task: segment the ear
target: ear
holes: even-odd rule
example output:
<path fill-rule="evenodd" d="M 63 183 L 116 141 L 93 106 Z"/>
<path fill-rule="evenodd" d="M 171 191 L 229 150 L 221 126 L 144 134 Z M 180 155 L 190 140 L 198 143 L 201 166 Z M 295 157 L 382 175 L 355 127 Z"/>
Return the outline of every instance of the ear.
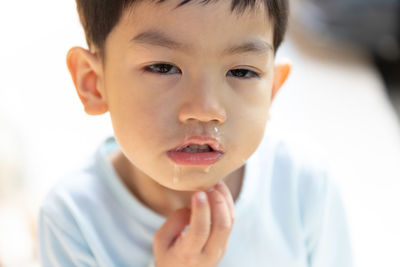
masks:
<path fill-rule="evenodd" d="M 274 99 L 277 93 L 282 86 L 284 84 L 288 77 L 292 67 L 292 65 L 289 61 L 285 61 L 285 62 L 276 63 L 274 69 L 274 77 L 272 89 L 271 101 Z"/>
<path fill-rule="evenodd" d="M 103 86 L 103 74 L 102 63 L 98 56 L 91 52 L 81 47 L 73 47 L 68 51 L 66 61 L 70 73 L 77 92 L 87 114 L 92 115 L 99 115 L 108 111 L 108 107 L 106 102 L 105 93 Z"/>

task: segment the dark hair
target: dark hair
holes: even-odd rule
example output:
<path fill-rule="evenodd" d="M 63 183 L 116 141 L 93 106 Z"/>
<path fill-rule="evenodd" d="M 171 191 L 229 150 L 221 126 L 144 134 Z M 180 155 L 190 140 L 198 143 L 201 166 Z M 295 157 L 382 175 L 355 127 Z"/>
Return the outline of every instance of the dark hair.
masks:
<path fill-rule="evenodd" d="M 94 46 L 99 49 L 100 54 L 103 54 L 104 45 L 106 38 L 119 21 L 119 20 L 122 15 L 124 10 L 131 7 L 136 3 L 144 0 L 76 0 L 77 4 L 77 9 L 79 14 L 80 20 L 85 32 L 87 42 L 89 47 Z M 272 20 L 274 27 L 274 38 L 273 42 L 274 50 L 276 51 L 283 40 L 286 31 L 288 19 L 288 11 L 289 7 L 288 0 L 232 0 L 231 11 L 243 12 L 248 8 L 255 8 L 257 1 L 262 1 L 266 9 L 268 14 Z M 177 7 L 183 6 L 193 0 L 182 0 Z M 201 0 L 201 4 L 207 4 L 212 0 Z M 160 3 L 165 2 L 165 0 L 152 0 L 155 2 Z"/>

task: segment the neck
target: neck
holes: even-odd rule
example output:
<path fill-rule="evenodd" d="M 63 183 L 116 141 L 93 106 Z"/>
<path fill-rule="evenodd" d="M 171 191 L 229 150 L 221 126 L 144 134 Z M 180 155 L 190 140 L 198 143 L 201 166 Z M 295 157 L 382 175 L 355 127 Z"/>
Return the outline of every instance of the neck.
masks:
<path fill-rule="evenodd" d="M 167 217 L 176 210 L 186 206 L 190 206 L 191 197 L 194 192 L 190 191 L 178 191 L 167 188 L 159 184 L 152 179 L 136 169 L 123 154 L 120 150 L 110 155 L 109 159 L 117 172 L 121 180 L 132 194 L 143 204 L 154 211 L 163 216 Z M 228 175 L 223 179 L 230 190 L 234 200 L 238 199 L 242 184 L 244 169 L 244 165 L 242 167 Z M 138 190 L 138 188 L 145 188 L 146 195 L 142 190 Z"/>

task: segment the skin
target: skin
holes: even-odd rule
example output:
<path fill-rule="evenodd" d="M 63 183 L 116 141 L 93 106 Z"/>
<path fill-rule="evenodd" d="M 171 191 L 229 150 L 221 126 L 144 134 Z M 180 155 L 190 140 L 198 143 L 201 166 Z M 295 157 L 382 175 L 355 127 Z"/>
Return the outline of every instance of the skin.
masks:
<path fill-rule="evenodd" d="M 273 99 L 290 72 L 290 65 L 286 63 L 274 64 L 274 52 L 271 48 L 264 51 L 222 54 L 228 47 L 254 40 L 273 44 L 273 26 L 261 7 L 238 15 L 230 11 L 230 1 L 218 1 L 203 5 L 196 1 L 175 9 L 179 1 L 171 0 L 160 4 L 147 1 L 141 1 L 123 14 L 119 22 L 106 39 L 104 58 L 98 56 L 96 49 L 91 51 L 78 47 L 71 48 L 67 56 L 67 63 L 78 94 L 88 115 L 97 115 L 109 112 L 112 120 L 115 136 L 122 150 L 110 156 L 111 162 L 127 187 L 140 201 L 155 211 L 167 217 L 166 222 L 155 235 L 154 250 L 157 266 L 216 266 L 224 253 L 233 222 L 233 202 L 240 192 L 245 162 L 255 150 L 261 141 L 269 115 L 269 109 Z M 217 139 L 223 147 L 224 156 L 209 168 L 205 166 L 177 166 L 168 157 L 166 152 L 180 145 L 186 137 L 194 135 L 209 135 Z M 157 32 L 185 46 L 172 48 L 170 43 L 156 44 L 154 40 L 132 39 L 145 31 Z M 182 231 L 188 223 L 191 227 L 183 236 Z M 177 175 L 179 182 L 173 182 Z M 170 65 L 153 65 L 161 63 Z"/>

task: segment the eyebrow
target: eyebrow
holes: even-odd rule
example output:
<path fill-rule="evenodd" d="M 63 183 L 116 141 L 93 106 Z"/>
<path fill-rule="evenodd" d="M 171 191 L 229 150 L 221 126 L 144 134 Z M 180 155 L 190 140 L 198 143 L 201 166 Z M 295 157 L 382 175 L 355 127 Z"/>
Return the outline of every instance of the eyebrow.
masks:
<path fill-rule="evenodd" d="M 146 44 L 150 45 L 163 47 L 174 50 L 179 50 L 187 52 L 193 50 L 193 46 L 181 43 L 173 39 L 158 31 L 151 30 L 153 31 L 146 31 L 139 34 L 132 38 L 131 42 Z M 255 53 L 259 54 L 266 53 L 273 50 L 272 46 L 266 41 L 262 39 L 258 38 L 257 39 L 249 41 L 243 43 L 238 45 L 234 45 L 223 50 L 222 55 L 230 55 L 248 53 Z"/>

